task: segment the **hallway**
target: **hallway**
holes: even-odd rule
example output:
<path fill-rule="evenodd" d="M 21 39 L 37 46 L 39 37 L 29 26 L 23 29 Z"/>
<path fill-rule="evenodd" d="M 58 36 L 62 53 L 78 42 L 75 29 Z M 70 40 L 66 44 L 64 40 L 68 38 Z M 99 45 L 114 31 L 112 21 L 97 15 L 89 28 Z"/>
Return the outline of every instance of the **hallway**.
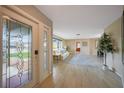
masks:
<path fill-rule="evenodd" d="M 53 76 L 49 76 L 44 82 L 36 87 L 40 87 L 39 88 L 43 87 L 46 88 L 44 87 L 55 88 L 53 87 L 62 88 L 74 88 L 72 87 L 79 88 L 115 88 L 113 87 L 118 88 L 122 87 L 122 85 L 120 77 L 114 73 L 108 70 L 104 71 L 102 70 L 102 66 L 99 59 L 94 56 L 88 56 L 80 54 L 77 54 L 72 57 L 71 57 L 65 61 L 64 62 L 60 62 L 54 65 L 53 72 Z"/>
<path fill-rule="evenodd" d="M 124 32 L 122 28 L 124 27 L 124 22 L 122 22 L 124 17 L 123 6 L 121 5 L 117 6 L 113 6 L 107 5 L 108 6 L 76 5 L 60 5 L 56 6 L 46 5 L 23 5 L 19 6 L 13 5 L 0 5 L 0 41 L 0 88 L 31 88 L 35 87 L 44 88 L 97 88 L 105 88 L 113 87 L 117 88 L 124 87 L 124 50 L 124 43 Z M 93 55 L 98 55 L 101 54 L 106 54 L 106 65 L 116 73 L 109 70 L 102 70 L 103 65 L 102 60 Z M 73 55 L 76 51 L 77 53 Z"/>

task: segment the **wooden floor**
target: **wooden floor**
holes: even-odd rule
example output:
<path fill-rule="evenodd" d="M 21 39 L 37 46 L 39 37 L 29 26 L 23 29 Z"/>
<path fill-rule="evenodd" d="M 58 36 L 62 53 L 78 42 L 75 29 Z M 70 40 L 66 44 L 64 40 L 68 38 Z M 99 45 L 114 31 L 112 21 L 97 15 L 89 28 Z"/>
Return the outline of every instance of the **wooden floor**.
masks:
<path fill-rule="evenodd" d="M 72 57 L 68 58 L 66 61 L 57 63 L 58 64 L 54 64 L 53 73 L 54 74 L 50 76 L 42 83 L 36 86 L 39 88 L 121 88 L 122 86 L 121 80 L 119 76 L 112 72 L 108 70 L 105 71 L 103 70 L 102 69 L 101 61 L 95 57 L 87 56 L 81 54 L 77 54 Z"/>

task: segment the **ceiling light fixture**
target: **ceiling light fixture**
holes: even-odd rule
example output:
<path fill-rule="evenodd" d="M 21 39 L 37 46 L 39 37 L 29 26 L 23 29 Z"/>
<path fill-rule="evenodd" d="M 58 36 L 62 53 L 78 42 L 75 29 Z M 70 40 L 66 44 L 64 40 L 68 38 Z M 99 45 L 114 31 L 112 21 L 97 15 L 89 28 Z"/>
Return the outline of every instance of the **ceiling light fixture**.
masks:
<path fill-rule="evenodd" d="M 78 36 L 81 34 L 76 34 Z"/>

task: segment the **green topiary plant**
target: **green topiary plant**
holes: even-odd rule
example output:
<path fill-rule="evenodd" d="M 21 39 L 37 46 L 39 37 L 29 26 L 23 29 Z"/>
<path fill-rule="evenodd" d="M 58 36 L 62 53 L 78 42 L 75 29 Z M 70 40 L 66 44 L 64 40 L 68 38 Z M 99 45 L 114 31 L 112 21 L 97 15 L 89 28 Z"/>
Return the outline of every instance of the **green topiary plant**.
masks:
<path fill-rule="evenodd" d="M 112 55 L 115 50 L 113 45 L 112 40 L 110 36 L 111 35 L 109 35 L 105 33 L 103 33 L 103 34 L 99 40 L 97 48 L 98 48 L 98 51 L 102 52 L 104 54 L 105 62 L 104 66 L 108 66 L 106 64 L 106 54 L 108 53 L 112 53 Z"/>

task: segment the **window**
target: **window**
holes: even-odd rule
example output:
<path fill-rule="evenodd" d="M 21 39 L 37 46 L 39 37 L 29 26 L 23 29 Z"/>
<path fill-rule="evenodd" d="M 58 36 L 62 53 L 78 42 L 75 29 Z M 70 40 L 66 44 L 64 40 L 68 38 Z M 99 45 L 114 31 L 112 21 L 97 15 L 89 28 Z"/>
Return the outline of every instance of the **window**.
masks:
<path fill-rule="evenodd" d="M 63 44 L 62 41 L 62 40 L 54 38 L 53 39 L 53 49 L 62 49 Z"/>
<path fill-rule="evenodd" d="M 80 42 L 77 42 L 77 48 L 78 48 L 82 47 L 80 46 Z"/>

